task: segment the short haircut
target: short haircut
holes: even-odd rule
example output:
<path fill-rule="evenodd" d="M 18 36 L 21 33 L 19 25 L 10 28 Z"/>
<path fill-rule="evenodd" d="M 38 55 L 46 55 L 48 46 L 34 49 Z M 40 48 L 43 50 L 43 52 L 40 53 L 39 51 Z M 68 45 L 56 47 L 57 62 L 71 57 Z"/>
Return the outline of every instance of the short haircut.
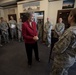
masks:
<path fill-rule="evenodd" d="M 25 13 L 25 16 L 27 20 L 32 16 L 32 13 L 27 13 L 29 12 Z"/>

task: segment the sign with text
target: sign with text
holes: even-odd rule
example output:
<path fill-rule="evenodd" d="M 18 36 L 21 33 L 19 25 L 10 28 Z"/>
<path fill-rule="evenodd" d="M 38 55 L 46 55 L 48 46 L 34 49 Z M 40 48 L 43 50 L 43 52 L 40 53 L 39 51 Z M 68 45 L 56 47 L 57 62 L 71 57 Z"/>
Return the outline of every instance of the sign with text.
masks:
<path fill-rule="evenodd" d="M 28 11 L 33 10 L 39 10 L 40 8 L 40 2 L 38 1 L 36 2 L 28 2 L 23 4 L 23 11 L 27 11 L 30 10 Z"/>

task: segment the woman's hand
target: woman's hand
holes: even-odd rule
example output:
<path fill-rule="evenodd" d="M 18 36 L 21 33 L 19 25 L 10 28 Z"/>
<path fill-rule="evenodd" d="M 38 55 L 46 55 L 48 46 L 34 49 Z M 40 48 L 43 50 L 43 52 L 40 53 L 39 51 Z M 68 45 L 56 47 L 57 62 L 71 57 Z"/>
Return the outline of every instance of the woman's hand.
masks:
<path fill-rule="evenodd" d="M 34 36 L 33 39 L 33 40 L 37 41 L 39 39 L 38 36 Z"/>

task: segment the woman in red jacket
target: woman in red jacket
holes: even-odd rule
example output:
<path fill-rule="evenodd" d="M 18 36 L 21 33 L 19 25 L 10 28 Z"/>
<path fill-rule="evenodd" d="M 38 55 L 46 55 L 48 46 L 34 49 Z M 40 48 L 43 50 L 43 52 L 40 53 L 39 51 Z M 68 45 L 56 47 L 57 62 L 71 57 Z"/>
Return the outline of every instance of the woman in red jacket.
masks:
<path fill-rule="evenodd" d="M 32 21 L 32 17 L 33 17 L 31 13 L 26 13 L 26 16 L 27 20 L 23 23 L 22 28 L 22 34 L 25 42 L 25 46 L 28 60 L 28 65 L 30 65 L 31 67 L 32 63 L 32 55 L 33 49 L 35 54 L 35 58 L 37 61 L 41 61 L 39 60 L 38 47 L 37 43 L 38 39 L 38 35 L 36 25 L 36 23 Z"/>

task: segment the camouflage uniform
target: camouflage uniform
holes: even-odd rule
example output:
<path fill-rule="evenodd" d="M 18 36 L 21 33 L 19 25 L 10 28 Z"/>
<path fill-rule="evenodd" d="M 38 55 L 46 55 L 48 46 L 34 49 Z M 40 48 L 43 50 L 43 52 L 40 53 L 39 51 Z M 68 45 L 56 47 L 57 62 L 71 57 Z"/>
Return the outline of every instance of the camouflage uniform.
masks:
<path fill-rule="evenodd" d="M 51 34 L 52 24 L 50 22 L 51 25 L 48 30 L 47 33 L 47 35 L 48 47 L 51 43 Z"/>
<path fill-rule="evenodd" d="M 55 30 L 59 37 L 60 36 L 63 34 L 63 33 L 65 29 L 65 27 L 64 23 L 57 23 L 55 26 Z"/>
<path fill-rule="evenodd" d="M 18 26 L 17 24 L 18 32 L 18 36 L 19 42 L 21 38 L 22 40 L 22 22 L 19 22 Z"/>
<path fill-rule="evenodd" d="M 76 24 L 75 24 L 73 25 L 65 31 L 63 35 L 60 37 L 58 42 L 54 45 L 53 52 L 54 56 L 54 60 L 52 68 L 52 74 L 49 75 L 68 75 L 68 69 L 75 63 L 76 49 Z"/>
<path fill-rule="evenodd" d="M 9 36 L 8 31 L 8 27 L 7 23 L 3 21 L 2 23 L 1 21 L 0 27 L 2 34 L 2 35 L 4 39 L 5 43 L 9 41 L 9 37 L 7 36 Z"/>
<path fill-rule="evenodd" d="M 9 23 L 10 31 L 12 40 L 13 38 L 14 40 L 14 35 L 15 37 L 16 38 L 17 38 L 16 27 L 17 24 L 15 20 L 10 20 Z M 13 24 L 14 27 L 12 27 Z"/>
<path fill-rule="evenodd" d="M 51 23 L 50 22 L 46 22 L 44 28 L 44 30 L 43 41 L 46 41 L 47 40 L 47 36 L 49 28 L 51 27 Z"/>

